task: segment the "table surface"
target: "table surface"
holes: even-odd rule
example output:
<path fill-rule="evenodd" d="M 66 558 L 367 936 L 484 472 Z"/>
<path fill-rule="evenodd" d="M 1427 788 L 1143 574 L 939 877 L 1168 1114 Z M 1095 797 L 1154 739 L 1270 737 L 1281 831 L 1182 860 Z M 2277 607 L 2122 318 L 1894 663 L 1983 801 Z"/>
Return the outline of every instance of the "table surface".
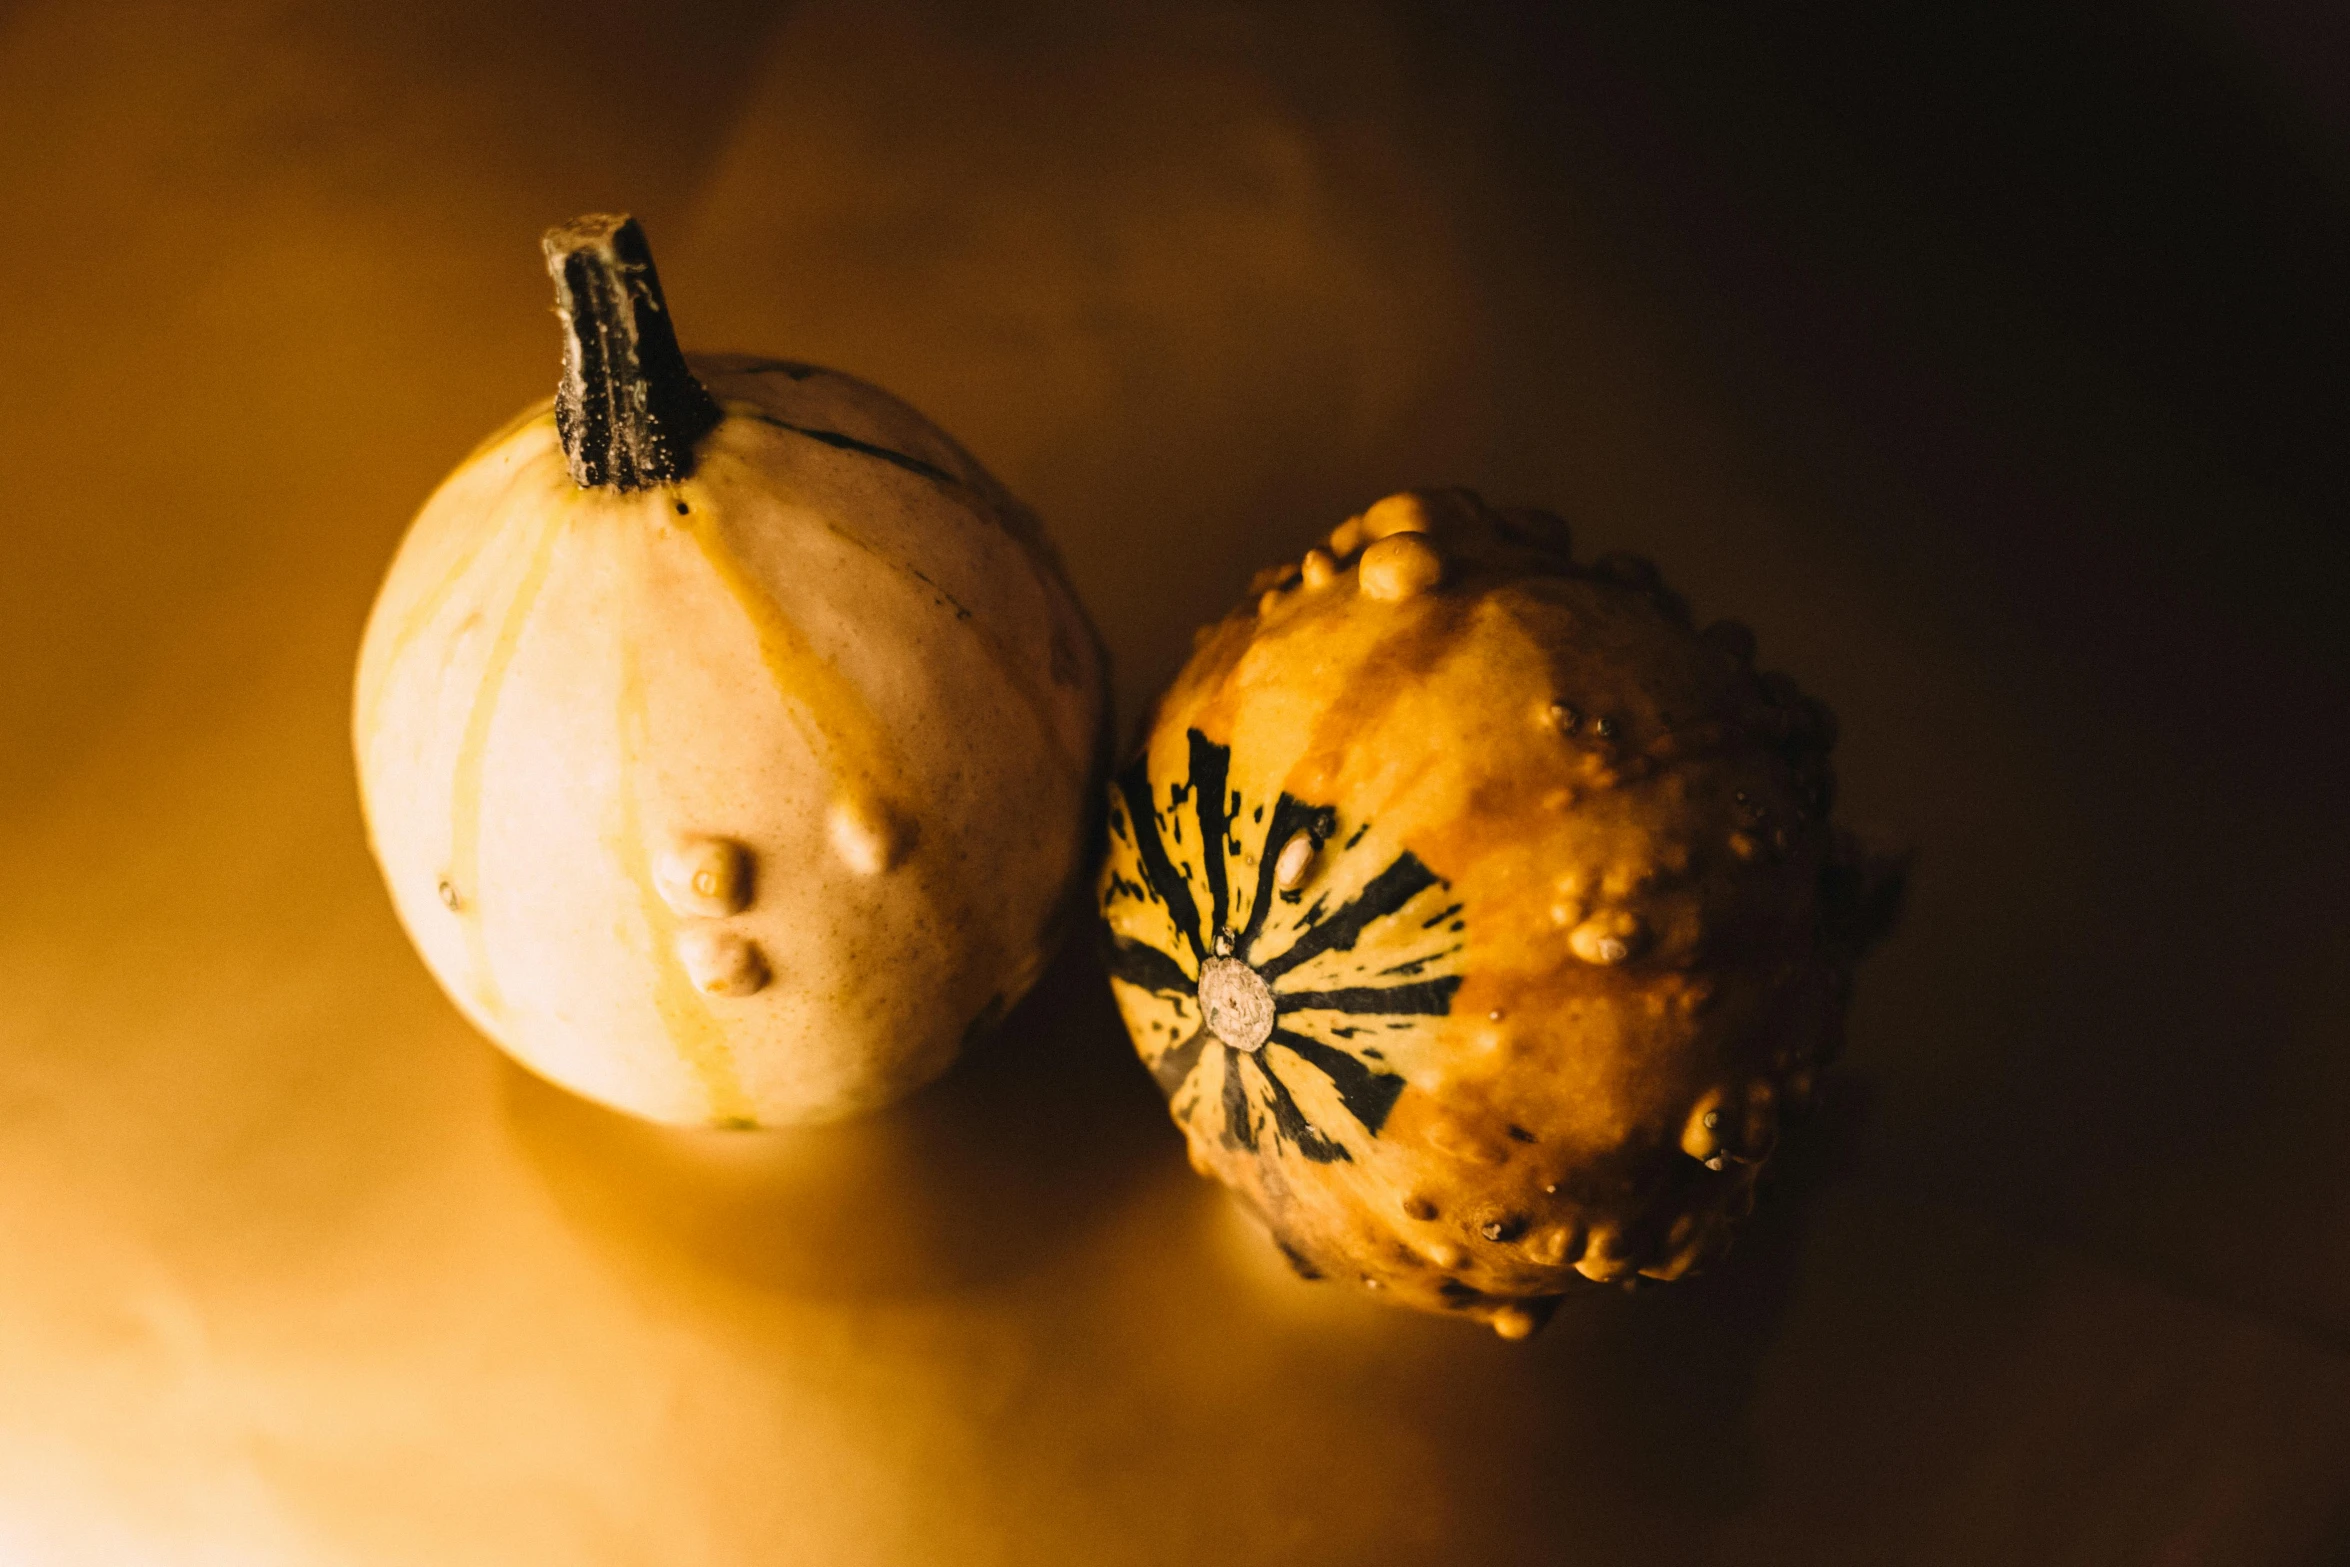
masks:
<path fill-rule="evenodd" d="M 2293 352 L 2291 333 L 2174 362 L 2151 327 L 2113 333 L 2015 267 L 2037 251 L 1769 97 L 1767 63 L 1684 58 L 1634 25 L 1536 37 L 1490 17 L 1452 32 L 1403 6 L 1131 13 L 696 0 L 666 10 L 31 3 L 0 10 L 1 464 L 0 701 L 0 1558 L 31 1563 L 610 1563 L 2317 1562 L 2350 1553 L 2350 1103 L 2344 649 L 2321 463 L 2194 376 Z M 1907 923 L 1864 974 L 1847 1060 L 1730 1262 L 1691 1285 L 1579 1299 L 1526 1345 L 1298 1282 L 1185 1160 L 1086 955 L 1065 956 L 990 1049 L 910 1104 L 861 1124 L 777 1137 L 656 1131 L 591 1108 L 505 1064 L 440 997 L 397 929 L 364 847 L 344 733 L 350 666 L 372 589 L 419 498 L 555 370 L 537 230 L 610 207 L 645 219 L 688 345 L 784 352 L 864 373 L 929 410 L 1046 515 L 1112 647 L 1126 722 L 1249 575 L 1394 487 L 1449 481 L 1567 512 L 1588 548 L 1636 548 L 1840 710 L 1844 813 L 1920 854 Z M 2212 253 L 2213 284 L 2313 288 L 2250 233 Z M 2340 234 L 2339 185 L 2300 198 Z"/>

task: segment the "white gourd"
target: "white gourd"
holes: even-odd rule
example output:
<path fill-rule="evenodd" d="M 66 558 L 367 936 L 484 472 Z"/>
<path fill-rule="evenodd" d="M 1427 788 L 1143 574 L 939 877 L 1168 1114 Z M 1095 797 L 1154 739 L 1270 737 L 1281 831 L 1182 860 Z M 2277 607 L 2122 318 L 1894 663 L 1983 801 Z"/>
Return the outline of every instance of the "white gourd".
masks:
<path fill-rule="evenodd" d="M 1034 981 L 1063 923 L 1100 771 L 1106 704 L 1099 646 L 1033 519 L 956 444 L 896 398 L 846 375 L 780 360 L 679 354 L 640 230 L 626 218 L 588 218 L 547 236 L 567 345 L 563 390 L 477 449 L 428 501 L 402 545 L 368 622 L 358 673 L 353 734 L 370 837 L 401 920 L 436 978 L 473 1022 L 525 1066 L 594 1100 L 664 1122 L 770 1126 L 828 1120 L 890 1103 L 935 1077 Z"/>

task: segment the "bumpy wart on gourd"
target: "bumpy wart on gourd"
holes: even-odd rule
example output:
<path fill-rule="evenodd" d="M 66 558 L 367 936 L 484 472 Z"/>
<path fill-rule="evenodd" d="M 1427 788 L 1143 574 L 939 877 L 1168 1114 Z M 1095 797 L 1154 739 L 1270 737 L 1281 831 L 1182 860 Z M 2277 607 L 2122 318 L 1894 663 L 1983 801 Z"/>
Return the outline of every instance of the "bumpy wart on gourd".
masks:
<path fill-rule="evenodd" d="M 1751 635 L 1729 624 L 1698 634 L 1647 563 L 1623 556 L 1578 566 L 1558 518 L 1497 510 L 1455 491 L 1392 496 L 1343 524 L 1298 563 L 1261 573 L 1251 605 L 1205 633 L 1110 792 L 1111 846 L 1098 886 L 1113 985 L 1136 1045 L 1166 1093 L 1198 1167 L 1236 1189 L 1301 1273 L 1350 1276 L 1404 1304 L 1471 1315 L 1511 1338 L 1530 1333 L 1562 1293 L 1590 1281 L 1679 1277 L 1715 1254 L 1750 1199 L 1781 1108 L 1801 1103 L 1835 1046 L 1852 963 L 1883 921 L 1896 881 L 1828 827 L 1830 719 L 1779 677 L 1755 674 Z"/>
<path fill-rule="evenodd" d="M 436 493 L 406 538 L 369 623 L 353 720 L 371 836 L 404 922 L 437 976 L 478 1025 L 529 1066 L 594 1098 L 656 1119 L 738 1125 L 824 1120 L 889 1102 L 931 1078 L 1042 969 L 1064 891 L 1081 860 L 1085 800 L 1100 773 L 1103 693 L 1098 645 L 1033 518 L 953 442 L 888 394 L 838 373 L 788 361 L 682 353 L 641 231 L 632 219 L 594 216 L 546 235 L 565 349 L 558 395 L 485 443 Z"/>

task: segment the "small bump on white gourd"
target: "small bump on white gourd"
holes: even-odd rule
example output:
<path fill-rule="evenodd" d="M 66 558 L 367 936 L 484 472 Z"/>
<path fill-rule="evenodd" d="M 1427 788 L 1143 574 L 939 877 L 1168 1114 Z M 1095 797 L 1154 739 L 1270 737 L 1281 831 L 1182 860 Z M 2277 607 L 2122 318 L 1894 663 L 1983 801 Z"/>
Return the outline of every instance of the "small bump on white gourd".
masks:
<path fill-rule="evenodd" d="M 911 846 L 911 832 L 905 827 L 851 801 L 839 801 L 828 812 L 827 833 L 836 857 L 850 870 L 862 876 L 880 875 L 901 863 Z"/>
<path fill-rule="evenodd" d="M 664 902 L 680 916 L 718 918 L 741 912 L 749 904 L 751 893 L 751 858 L 744 846 L 721 837 L 684 837 L 664 847 L 653 860 L 655 885 Z"/>
<path fill-rule="evenodd" d="M 747 996 L 764 987 L 770 976 L 763 955 L 752 942 L 730 931 L 708 925 L 693 925 L 677 933 L 675 952 L 690 981 L 705 994 L 729 997 Z"/>

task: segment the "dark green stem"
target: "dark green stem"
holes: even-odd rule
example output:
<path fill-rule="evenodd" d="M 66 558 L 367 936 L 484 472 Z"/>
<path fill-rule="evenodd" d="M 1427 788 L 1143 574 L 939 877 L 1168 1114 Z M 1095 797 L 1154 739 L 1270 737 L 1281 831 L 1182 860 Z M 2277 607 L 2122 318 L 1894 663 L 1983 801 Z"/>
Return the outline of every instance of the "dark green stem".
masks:
<path fill-rule="evenodd" d="M 546 233 L 543 244 L 565 338 L 563 373 L 556 400 L 557 422 L 572 477 L 579 486 L 629 491 L 672 482 L 692 473 L 695 443 L 722 418 L 716 402 L 693 376 L 679 347 L 648 246 L 637 222 L 627 215 L 588 215 Z"/>

